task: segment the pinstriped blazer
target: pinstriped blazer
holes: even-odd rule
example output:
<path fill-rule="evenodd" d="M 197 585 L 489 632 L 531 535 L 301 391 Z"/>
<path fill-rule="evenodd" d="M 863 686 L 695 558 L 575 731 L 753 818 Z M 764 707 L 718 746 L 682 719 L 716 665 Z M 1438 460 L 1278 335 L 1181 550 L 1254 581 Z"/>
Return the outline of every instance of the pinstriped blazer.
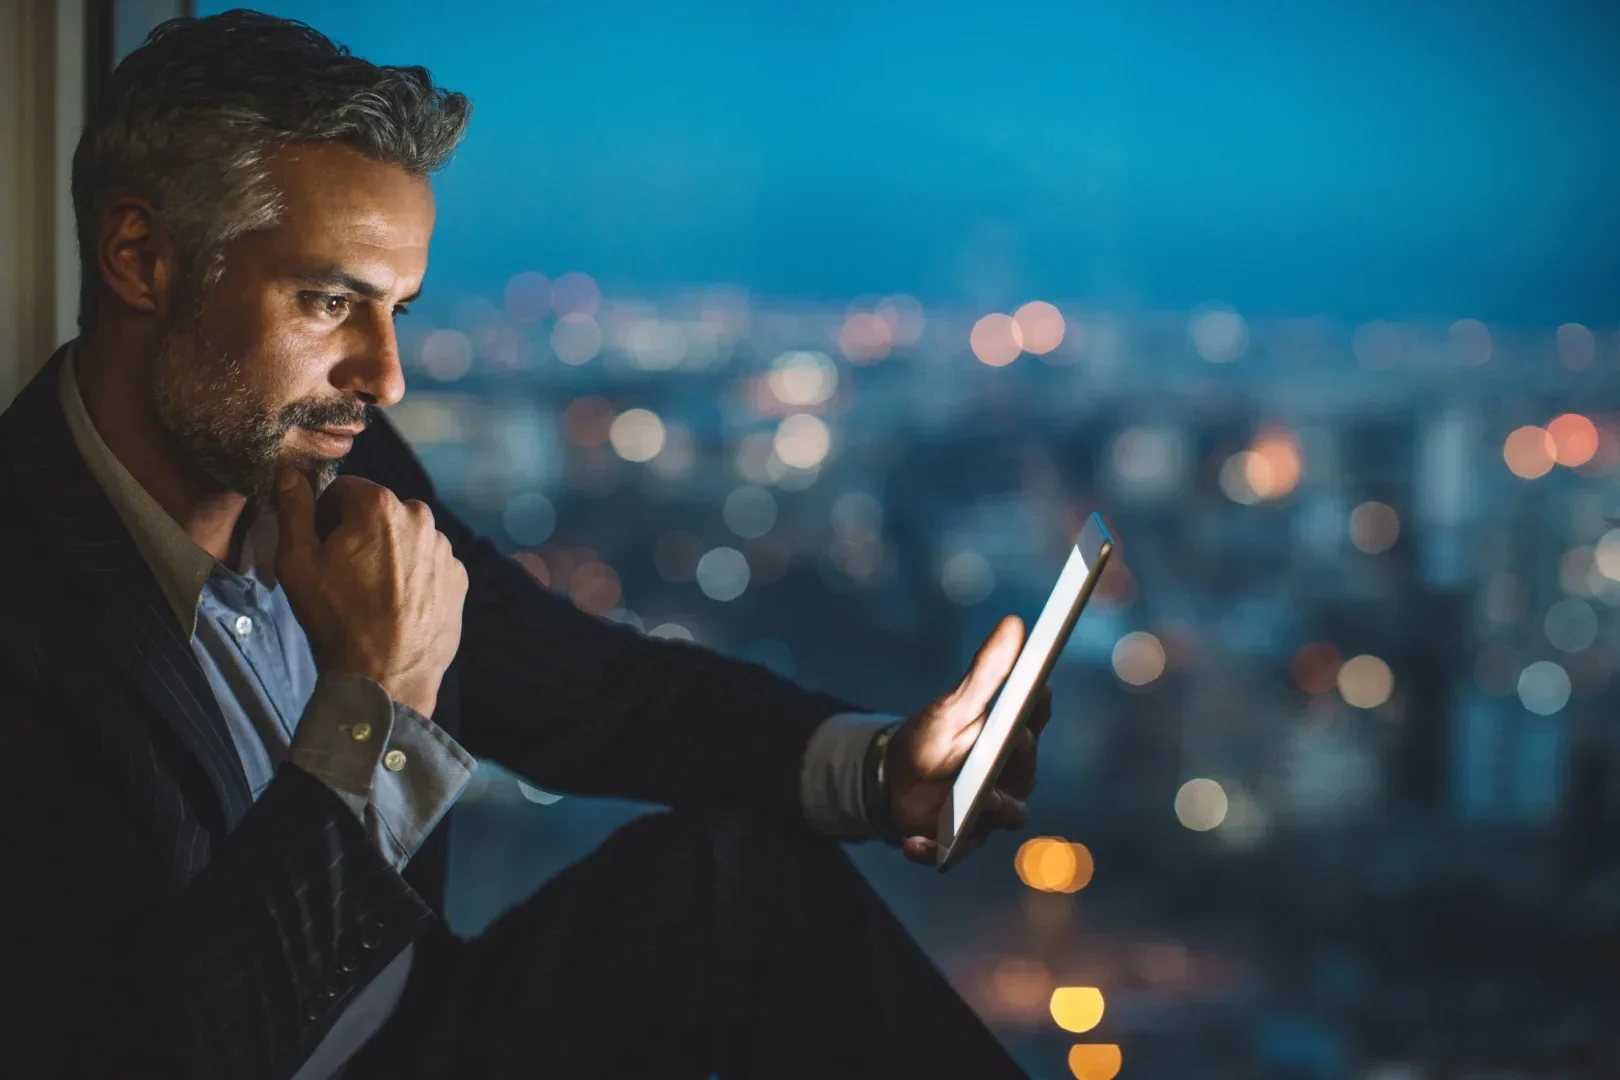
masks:
<path fill-rule="evenodd" d="M 0 1076 L 251 1078 L 289 1077 L 359 988 L 439 919 L 444 895 L 446 829 L 435 831 L 401 876 L 385 863 L 350 810 L 324 784 L 286 765 L 255 803 L 206 678 L 126 529 L 77 454 L 58 404 L 59 352 L 0 418 L 0 939 L 0 972 L 7 1004 L 0 1011 Z M 434 720 L 473 754 L 493 759 L 550 789 L 682 805 L 731 802 L 798 816 L 800 765 L 811 731 L 848 703 L 801 689 L 765 670 L 684 643 L 651 639 L 580 613 L 471 531 L 438 501 L 422 468 L 386 420 L 360 436 L 344 469 L 429 504 L 470 577 L 460 651 L 443 684 Z"/>

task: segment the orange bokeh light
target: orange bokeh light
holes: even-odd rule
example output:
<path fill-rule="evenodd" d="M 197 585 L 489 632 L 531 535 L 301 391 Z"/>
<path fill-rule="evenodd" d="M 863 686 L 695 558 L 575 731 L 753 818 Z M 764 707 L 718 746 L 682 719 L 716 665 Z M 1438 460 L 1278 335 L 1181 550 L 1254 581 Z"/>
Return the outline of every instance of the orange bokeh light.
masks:
<path fill-rule="evenodd" d="M 545 562 L 541 556 L 534 552 L 528 551 L 521 551 L 512 556 L 521 565 L 543 586 L 550 586 L 550 573 Z"/>
<path fill-rule="evenodd" d="M 1301 476 L 1302 464 L 1296 440 L 1290 434 L 1274 432 L 1260 435 L 1254 443 L 1245 468 L 1245 478 L 1255 494 L 1264 499 L 1276 499 L 1288 495 L 1297 485 Z"/>
<path fill-rule="evenodd" d="M 1091 881 L 1095 870 L 1093 857 L 1084 844 L 1071 843 L 1058 837 L 1037 837 L 1023 842 L 1015 856 L 1015 869 L 1021 881 L 1028 887 L 1045 892 L 1073 893 L 1082 889 Z"/>
<path fill-rule="evenodd" d="M 1023 332 L 1013 317 L 999 313 L 992 313 L 981 318 L 975 323 L 970 336 L 970 346 L 975 356 L 984 364 L 995 367 L 1005 366 L 1015 360 L 1024 348 Z"/>
<path fill-rule="evenodd" d="M 599 561 L 588 561 L 575 568 L 569 578 L 569 593 L 576 606 L 589 614 L 604 615 L 615 608 L 621 599 L 621 585 L 617 574 L 611 567 Z"/>
<path fill-rule="evenodd" d="M 1068 1063 L 1075 1080 L 1114 1080 L 1123 1065 L 1120 1047 L 1115 1044 L 1081 1044 L 1071 1047 L 1068 1057 Z"/>
<path fill-rule="evenodd" d="M 1504 460 L 1515 475 L 1525 479 L 1535 479 L 1543 476 L 1551 470 L 1556 461 L 1557 448 L 1552 437 L 1546 429 L 1528 424 L 1515 430 L 1505 440 L 1503 451 Z"/>
<path fill-rule="evenodd" d="M 1341 654 L 1334 645 L 1324 642 L 1313 642 L 1300 647 L 1296 652 L 1290 666 L 1292 676 L 1301 690 L 1312 695 L 1326 693 L 1337 685 L 1338 673 L 1342 664 Z"/>
<path fill-rule="evenodd" d="M 1033 354 L 1040 355 L 1050 353 L 1062 343 L 1065 332 L 1065 321 L 1060 311 L 1052 304 L 1042 301 L 1031 301 L 1018 308 L 1013 317 L 1014 322 L 1021 335 L 1023 349 Z"/>
<path fill-rule="evenodd" d="M 1547 432 L 1553 444 L 1553 457 L 1557 463 L 1571 468 L 1589 463 L 1597 452 L 1599 443 L 1599 433 L 1592 421 L 1584 416 L 1574 413 L 1566 413 L 1548 423 Z"/>

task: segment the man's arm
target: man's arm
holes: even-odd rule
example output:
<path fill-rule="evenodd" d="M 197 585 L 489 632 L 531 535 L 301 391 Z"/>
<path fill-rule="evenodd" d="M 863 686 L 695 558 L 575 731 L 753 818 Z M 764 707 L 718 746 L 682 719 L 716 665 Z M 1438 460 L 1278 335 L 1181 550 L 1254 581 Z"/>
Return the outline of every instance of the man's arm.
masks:
<path fill-rule="evenodd" d="M 285 765 L 231 834 L 216 843 L 209 866 L 183 885 L 168 878 L 166 852 L 155 852 L 133 831 L 96 776 L 73 759 L 45 702 L 24 695 L 9 673 L 0 672 L 0 721 L 8 751 L 0 778 L 0 852 L 9 886 L 0 892 L 0 965 L 12 990 L 0 1015 L 0 1074 L 37 1077 L 160 1076 L 199 1080 L 284 1077 L 310 1051 L 346 1004 L 433 919 L 431 911 L 390 866 L 348 806 L 327 786 L 295 767 Z"/>

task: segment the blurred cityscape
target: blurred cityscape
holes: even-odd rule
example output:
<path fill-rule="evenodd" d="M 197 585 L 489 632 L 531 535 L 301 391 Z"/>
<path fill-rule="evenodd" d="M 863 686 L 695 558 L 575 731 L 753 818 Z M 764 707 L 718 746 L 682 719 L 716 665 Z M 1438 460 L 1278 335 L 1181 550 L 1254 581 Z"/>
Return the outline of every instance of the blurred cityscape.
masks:
<path fill-rule="evenodd" d="M 1122 542 L 1118 559 L 1053 676 L 1055 703 L 1028 835 L 998 837 L 945 879 L 870 844 L 852 851 L 875 884 L 1035 1077 L 1428 1079 L 1620 1076 L 1620 739 L 1612 683 L 1620 626 L 1620 338 L 1576 324 L 1523 330 L 1493 326 L 1248 318 L 1229 308 L 1131 314 L 1036 300 L 1000 313 L 925 307 L 905 295 L 805 306 L 720 287 L 635 298 L 605 295 L 587 274 L 522 272 L 497 296 L 465 296 L 400 323 L 412 390 L 391 412 L 454 507 L 582 610 L 744 657 L 885 712 L 908 713 L 954 683 L 997 617 L 1036 615 L 1086 512 L 1100 510 Z M 554 796 L 487 768 L 455 813 L 451 924 L 471 934 L 641 808 Z"/>

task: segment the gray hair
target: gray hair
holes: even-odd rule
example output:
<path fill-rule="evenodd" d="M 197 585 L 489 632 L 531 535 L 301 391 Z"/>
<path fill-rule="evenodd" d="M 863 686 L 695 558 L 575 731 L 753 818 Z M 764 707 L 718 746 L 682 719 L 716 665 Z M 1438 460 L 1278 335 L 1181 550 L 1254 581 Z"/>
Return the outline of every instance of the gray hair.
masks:
<path fill-rule="evenodd" d="M 279 144 L 338 141 L 376 160 L 423 176 L 442 168 L 464 134 L 471 107 L 467 97 L 435 86 L 426 68 L 379 66 L 356 57 L 304 23 L 244 10 L 235 10 L 204 18 L 178 18 L 160 24 L 110 75 L 103 97 L 77 145 L 72 168 L 72 192 L 81 261 L 80 330 L 94 326 L 98 277 L 96 245 L 100 216 L 115 198 L 134 195 L 150 200 L 173 239 L 180 262 L 178 288 L 193 317 L 222 272 L 225 247 L 238 236 L 274 225 L 283 209 L 268 175 L 267 158 Z"/>

